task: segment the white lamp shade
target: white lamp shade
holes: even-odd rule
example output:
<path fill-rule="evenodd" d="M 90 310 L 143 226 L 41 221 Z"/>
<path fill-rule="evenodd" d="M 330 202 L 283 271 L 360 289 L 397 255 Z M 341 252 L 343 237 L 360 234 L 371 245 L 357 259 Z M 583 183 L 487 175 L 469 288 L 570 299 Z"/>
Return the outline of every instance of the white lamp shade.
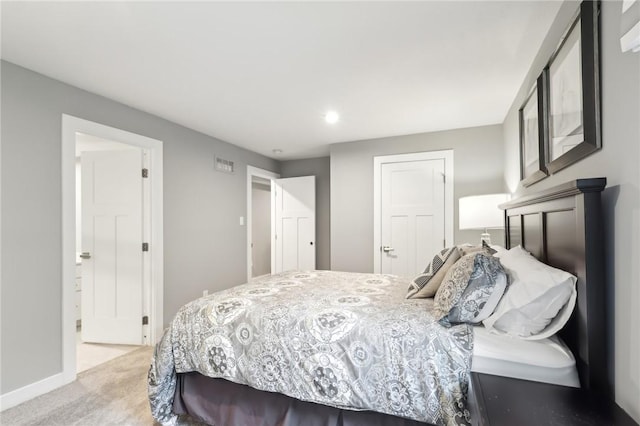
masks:
<path fill-rule="evenodd" d="M 504 225 L 504 214 L 503 210 L 499 209 L 498 205 L 509 200 L 509 194 L 488 194 L 484 195 L 463 197 L 459 198 L 459 229 L 475 229 L 502 228 Z"/>

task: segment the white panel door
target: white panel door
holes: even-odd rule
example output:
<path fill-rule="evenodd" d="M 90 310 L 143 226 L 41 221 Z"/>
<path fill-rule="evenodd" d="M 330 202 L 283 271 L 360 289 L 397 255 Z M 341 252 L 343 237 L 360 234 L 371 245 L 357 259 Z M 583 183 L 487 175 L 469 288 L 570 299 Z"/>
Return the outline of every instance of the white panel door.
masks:
<path fill-rule="evenodd" d="M 82 247 L 85 258 L 82 262 L 82 341 L 89 342 L 128 344 L 142 344 L 143 269 L 142 246 L 142 151 L 138 149 L 113 151 L 84 152 L 81 157 L 82 175 Z"/>
<path fill-rule="evenodd" d="M 380 257 L 381 273 L 412 277 L 423 271 L 431 256 L 444 247 L 445 237 L 445 159 L 440 159 L 387 163 L 381 164 L 381 228 L 380 232 L 381 238 Z"/>
<path fill-rule="evenodd" d="M 273 191 L 275 199 L 275 239 L 276 243 L 275 258 L 275 273 L 293 270 L 315 270 L 315 176 L 300 177 L 277 179 L 273 181 Z"/>

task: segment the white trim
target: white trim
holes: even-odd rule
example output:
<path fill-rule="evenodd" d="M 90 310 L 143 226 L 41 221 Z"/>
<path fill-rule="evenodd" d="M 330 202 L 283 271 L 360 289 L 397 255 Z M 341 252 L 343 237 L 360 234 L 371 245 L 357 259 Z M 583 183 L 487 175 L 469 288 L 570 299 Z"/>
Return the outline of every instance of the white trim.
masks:
<path fill-rule="evenodd" d="M 438 151 L 423 152 L 393 155 L 377 156 L 373 157 L 374 165 L 374 204 L 373 208 L 374 214 L 374 242 L 373 247 L 374 269 L 374 273 L 380 273 L 381 267 L 380 255 L 381 237 L 381 215 L 380 211 L 381 195 L 381 172 L 382 164 L 426 160 L 444 159 L 445 165 L 445 246 L 452 244 L 454 239 L 454 204 L 453 199 L 454 163 L 454 154 L 453 150 L 442 150 Z"/>
<path fill-rule="evenodd" d="M 12 391 L 0 395 L 0 412 L 8 409 L 34 398 L 49 392 L 62 386 L 70 382 L 64 378 L 64 373 L 58 373 L 54 375 Z"/>
<path fill-rule="evenodd" d="M 271 210 L 271 273 L 275 273 L 276 269 L 277 256 L 277 248 L 276 217 L 276 198 L 277 178 L 271 180 L 271 204 L 270 202 Z"/>
<path fill-rule="evenodd" d="M 151 280 L 149 321 L 150 325 L 148 344 L 155 344 L 161 337 L 164 325 L 163 312 L 163 296 L 164 292 L 163 277 L 163 146 L 161 141 L 75 117 L 63 113 L 62 118 L 62 280 L 62 313 L 63 385 L 76 379 L 76 326 L 74 304 L 74 290 L 72 285 L 75 275 L 75 152 L 76 131 L 136 146 L 148 151 L 151 214 L 150 231 Z"/>
<path fill-rule="evenodd" d="M 149 179 L 142 179 L 143 191 L 143 198 L 142 202 L 143 210 L 143 219 L 142 223 L 143 229 L 143 242 L 150 242 L 152 238 L 152 205 L 151 188 L 153 177 L 149 175 Z M 150 315 L 152 308 L 153 281 L 152 280 L 153 273 L 152 266 L 152 256 L 143 255 L 143 315 Z M 142 149 L 142 156 L 143 162 L 142 167 L 148 169 L 150 174 L 153 169 L 151 166 L 151 152 L 147 149 Z M 142 325 L 143 337 L 143 345 L 151 345 L 151 334 L 150 325 Z"/>
<path fill-rule="evenodd" d="M 247 282 L 251 281 L 252 277 L 252 252 L 251 248 L 252 226 L 252 176 L 255 176 L 267 179 L 271 181 L 280 178 L 280 174 L 255 167 L 247 165 L 247 210 L 246 219 L 247 251 Z M 274 261 L 273 255 L 275 248 L 275 242 L 273 237 L 275 234 L 274 228 L 276 224 L 273 213 L 271 216 L 271 229 L 272 261 L 271 270 L 274 271 Z M 272 184 L 272 202 L 271 211 L 273 212 L 273 181 Z"/>

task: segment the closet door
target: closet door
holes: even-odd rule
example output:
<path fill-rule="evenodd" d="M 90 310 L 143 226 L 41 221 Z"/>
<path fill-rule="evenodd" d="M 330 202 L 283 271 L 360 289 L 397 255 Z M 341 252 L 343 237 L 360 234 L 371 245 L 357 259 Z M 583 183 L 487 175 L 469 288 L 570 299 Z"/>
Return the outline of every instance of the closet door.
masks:
<path fill-rule="evenodd" d="M 316 253 L 315 246 L 315 176 L 300 177 L 279 179 L 273 181 L 272 193 L 275 198 L 275 242 L 276 249 L 274 253 L 274 273 L 292 270 L 314 270 Z"/>
<path fill-rule="evenodd" d="M 423 271 L 431 256 L 445 246 L 445 160 L 441 158 L 425 160 L 385 163 L 381 164 L 380 213 L 380 227 L 381 245 L 379 250 L 381 273 L 412 277 Z"/>

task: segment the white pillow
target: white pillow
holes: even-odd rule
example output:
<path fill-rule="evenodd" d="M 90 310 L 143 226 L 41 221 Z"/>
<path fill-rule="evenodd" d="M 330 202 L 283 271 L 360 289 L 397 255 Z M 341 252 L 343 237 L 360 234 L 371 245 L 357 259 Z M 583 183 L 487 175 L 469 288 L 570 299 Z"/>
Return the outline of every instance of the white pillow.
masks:
<path fill-rule="evenodd" d="M 561 329 L 568 320 L 574 308 L 577 294 L 575 288 L 576 278 L 567 272 L 549 266 L 539 261 L 519 246 L 508 251 L 502 252 L 498 256 L 503 266 L 509 275 L 511 284 L 492 315 L 483 321 L 486 328 L 497 334 L 505 334 L 527 340 L 537 340 L 549 337 Z"/>

